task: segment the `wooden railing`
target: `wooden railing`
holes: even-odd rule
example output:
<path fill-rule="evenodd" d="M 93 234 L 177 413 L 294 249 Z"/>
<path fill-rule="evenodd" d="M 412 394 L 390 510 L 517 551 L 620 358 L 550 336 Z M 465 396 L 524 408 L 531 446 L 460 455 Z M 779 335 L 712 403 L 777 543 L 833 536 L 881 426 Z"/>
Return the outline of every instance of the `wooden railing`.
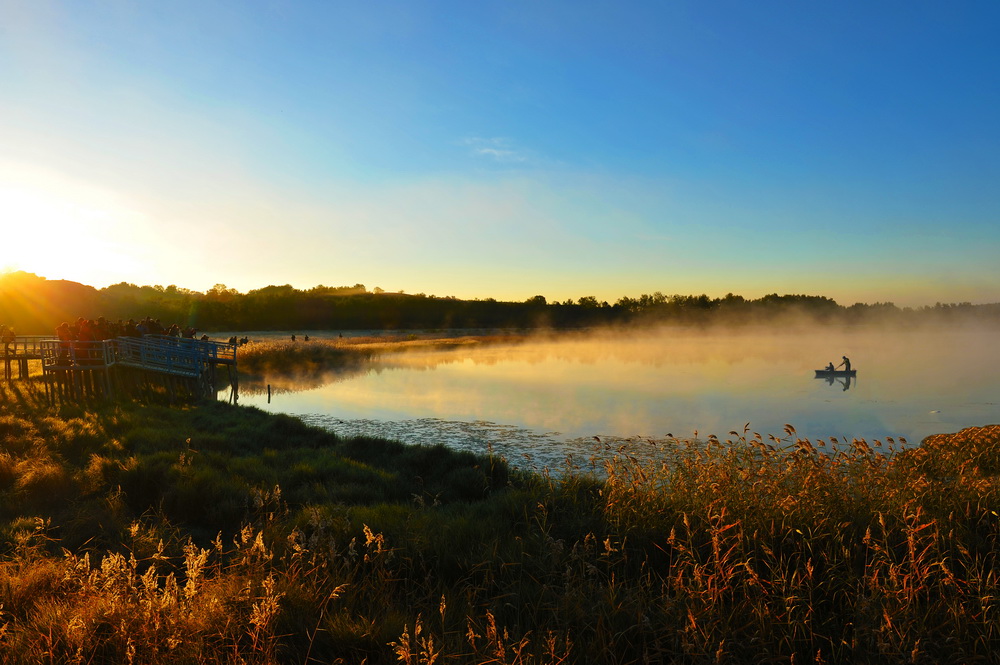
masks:
<path fill-rule="evenodd" d="M 60 369 L 93 368 L 109 367 L 117 363 L 116 340 L 94 341 L 64 341 L 47 338 L 37 342 L 44 371 Z"/>
<path fill-rule="evenodd" d="M 0 355 L 3 355 L 5 351 L 9 351 L 9 355 L 23 358 L 38 359 L 42 358 L 42 341 L 51 340 L 52 336 L 33 336 L 19 335 L 8 345 L 0 344 Z"/>
<path fill-rule="evenodd" d="M 236 364 L 237 350 L 235 346 L 227 343 L 161 335 L 145 335 L 143 339 L 170 344 L 179 349 L 191 350 L 201 355 L 206 361 L 221 364 Z"/>
<path fill-rule="evenodd" d="M 120 362 L 134 366 L 148 365 L 150 369 L 170 372 L 179 371 L 187 374 L 186 368 L 208 363 L 236 365 L 236 347 L 224 343 L 160 336 L 147 335 L 143 337 L 121 337 L 110 340 L 86 342 L 57 340 L 50 337 L 19 337 L 16 352 L 11 344 L 11 355 L 41 359 L 44 367 L 110 366 Z M 0 356 L 4 352 L 0 346 Z"/>
<path fill-rule="evenodd" d="M 195 349 L 166 340 L 149 338 L 120 337 L 116 339 L 118 364 L 179 376 L 197 377 L 202 373 L 206 364 L 204 355 Z"/>
<path fill-rule="evenodd" d="M 123 337 L 101 341 L 66 341 L 49 338 L 40 338 L 21 345 L 18 355 L 9 354 L 5 364 L 0 347 L 0 361 L 7 379 L 11 378 L 11 363 L 17 361 L 22 379 L 30 376 L 27 368 L 29 356 L 21 354 L 37 348 L 37 358 L 41 360 L 47 394 L 54 399 L 59 396 L 74 398 L 114 395 L 118 390 L 146 390 L 156 381 L 173 399 L 179 390 L 197 397 L 216 396 L 216 365 L 227 365 L 234 404 L 237 398 L 236 348 L 228 344 L 163 336 Z M 115 367 L 131 371 L 111 371 Z"/>

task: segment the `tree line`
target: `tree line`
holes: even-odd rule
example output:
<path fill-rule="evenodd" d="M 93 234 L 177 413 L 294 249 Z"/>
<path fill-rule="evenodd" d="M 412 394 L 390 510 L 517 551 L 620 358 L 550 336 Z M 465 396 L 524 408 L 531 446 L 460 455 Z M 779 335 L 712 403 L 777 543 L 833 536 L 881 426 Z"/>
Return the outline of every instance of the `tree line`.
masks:
<path fill-rule="evenodd" d="M 522 301 L 502 301 L 491 298 L 473 300 L 370 290 L 362 284 L 335 287 L 319 286 L 305 290 L 273 285 L 243 293 L 219 284 L 203 293 L 175 286 L 141 286 L 123 282 L 100 289 L 67 280 L 49 280 L 24 271 L 0 275 L 0 323 L 13 326 L 20 334 L 50 334 L 61 322 L 102 316 L 109 320 L 152 317 L 167 325 L 175 324 L 204 331 L 275 330 L 302 330 L 526 328 L 548 327 L 560 329 L 613 325 L 652 325 L 666 323 L 690 325 L 752 325 L 805 320 L 828 324 L 878 322 L 899 323 L 973 321 L 1000 322 L 1000 304 L 949 303 L 915 308 L 899 307 L 890 302 L 844 306 L 825 296 L 769 294 L 752 300 L 732 293 L 718 299 L 703 295 L 666 295 L 660 292 L 633 297 L 622 297 L 612 304 L 590 296 L 551 302 L 541 294 Z"/>

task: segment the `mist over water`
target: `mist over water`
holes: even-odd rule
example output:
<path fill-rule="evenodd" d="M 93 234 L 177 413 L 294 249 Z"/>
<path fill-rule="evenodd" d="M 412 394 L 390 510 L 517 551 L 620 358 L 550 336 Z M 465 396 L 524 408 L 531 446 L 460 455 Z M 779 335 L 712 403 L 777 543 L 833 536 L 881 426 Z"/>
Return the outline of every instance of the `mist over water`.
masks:
<path fill-rule="evenodd" d="M 1000 422 L 1000 351 L 995 330 L 966 328 L 945 330 L 841 329 L 801 326 L 778 330 L 737 332 L 675 329 L 624 333 L 602 332 L 555 341 L 543 339 L 508 346 L 386 354 L 362 368 L 300 383 L 286 377 L 264 377 L 273 387 L 270 405 L 265 392 L 243 391 L 239 403 L 296 415 L 344 435 L 363 434 L 389 437 L 412 443 L 438 443 L 482 453 L 489 447 L 514 462 L 532 466 L 560 466 L 568 455 L 582 461 L 603 445 L 625 443 L 640 449 L 651 449 L 651 442 L 714 434 L 724 441 L 732 430 L 783 437 L 786 422 L 810 440 L 904 437 L 914 446 L 927 435 Z M 813 370 L 839 363 L 846 354 L 859 373 L 854 381 L 815 379 Z"/>

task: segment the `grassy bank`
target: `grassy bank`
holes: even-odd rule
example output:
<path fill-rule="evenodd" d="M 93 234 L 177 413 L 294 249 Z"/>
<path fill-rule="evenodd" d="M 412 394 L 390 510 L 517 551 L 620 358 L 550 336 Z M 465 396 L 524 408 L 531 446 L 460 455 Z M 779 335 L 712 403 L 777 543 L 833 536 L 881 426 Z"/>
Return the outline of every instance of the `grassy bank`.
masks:
<path fill-rule="evenodd" d="M 731 432 L 726 441 L 678 442 L 668 466 L 618 456 L 607 464 L 605 480 L 579 475 L 552 478 L 511 473 L 502 460 L 371 439 L 344 440 L 286 417 L 220 403 L 175 407 L 150 403 L 48 407 L 29 382 L 0 388 L 0 663 L 532 663 L 989 662 L 1000 649 L 1000 619 L 993 599 L 1000 597 L 1000 482 L 1000 426 L 931 439 L 918 449 L 893 455 L 891 442 L 806 442 L 789 429 L 776 441 Z"/>
<path fill-rule="evenodd" d="M 488 345 L 517 343 L 529 338 L 524 335 L 475 335 L 448 337 L 431 334 L 413 334 L 405 336 L 369 336 L 303 341 L 276 340 L 252 342 L 239 348 L 240 370 L 253 374 L 316 373 L 343 366 L 361 363 L 378 354 L 402 353 L 410 351 L 460 349 Z"/>
<path fill-rule="evenodd" d="M 525 335 L 476 335 L 448 337 L 432 334 L 413 335 L 371 336 L 330 339 L 256 341 L 240 347 L 238 353 L 242 394 L 262 393 L 270 383 L 277 392 L 301 390 L 307 387 L 315 387 L 346 376 L 367 372 L 372 359 L 381 355 L 433 350 L 458 350 L 490 345 L 519 343 L 529 338 Z"/>

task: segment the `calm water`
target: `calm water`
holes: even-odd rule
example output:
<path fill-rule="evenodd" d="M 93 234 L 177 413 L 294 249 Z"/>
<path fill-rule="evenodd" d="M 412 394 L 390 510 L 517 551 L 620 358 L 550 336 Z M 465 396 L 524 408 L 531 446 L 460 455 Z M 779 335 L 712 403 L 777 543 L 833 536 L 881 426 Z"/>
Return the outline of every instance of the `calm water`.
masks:
<path fill-rule="evenodd" d="M 782 436 L 786 422 L 811 439 L 905 437 L 912 446 L 927 435 L 1000 422 L 1000 346 L 997 332 L 844 331 L 814 330 L 779 333 L 734 335 L 671 331 L 662 334 L 608 335 L 560 343 L 542 342 L 467 351 L 419 352 L 387 355 L 362 370 L 298 380 L 266 376 L 273 389 L 270 404 L 263 388 L 242 388 L 239 403 L 298 416 L 342 434 L 369 434 L 480 451 L 491 447 L 515 463 L 533 467 L 561 465 L 568 455 L 582 460 L 594 452 L 598 436 L 604 443 L 627 441 L 640 448 L 649 440 L 715 434 L 724 440 L 732 429 Z M 847 354 L 859 372 L 855 381 L 814 379 L 814 370 Z"/>

